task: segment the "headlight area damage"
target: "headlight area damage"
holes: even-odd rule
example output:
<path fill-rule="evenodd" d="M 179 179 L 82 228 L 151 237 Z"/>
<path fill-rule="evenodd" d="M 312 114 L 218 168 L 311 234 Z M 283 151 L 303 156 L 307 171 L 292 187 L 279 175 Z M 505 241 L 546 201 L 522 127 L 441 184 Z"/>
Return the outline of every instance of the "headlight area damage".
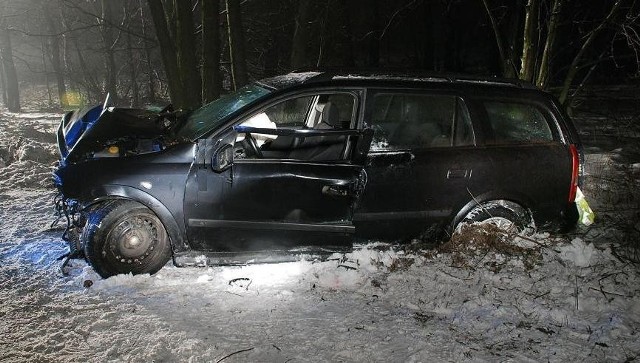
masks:
<path fill-rule="evenodd" d="M 105 104 L 69 112 L 63 116 L 57 131 L 57 143 L 61 158 L 58 167 L 53 173 L 54 183 L 58 190 L 58 194 L 55 200 L 57 218 L 52 225 L 58 224 L 61 220 L 66 225 L 62 238 L 69 243 L 69 253 L 60 259 L 64 258 L 63 269 L 70 259 L 83 256 L 80 240 L 83 228 L 86 223 L 91 201 L 91 176 L 86 174 L 84 164 L 107 159 L 123 158 L 159 152 L 181 141 L 175 135 L 175 131 L 183 121 L 181 114 L 172 110 L 171 105 L 162 110 L 134 109 L 109 107 Z"/>

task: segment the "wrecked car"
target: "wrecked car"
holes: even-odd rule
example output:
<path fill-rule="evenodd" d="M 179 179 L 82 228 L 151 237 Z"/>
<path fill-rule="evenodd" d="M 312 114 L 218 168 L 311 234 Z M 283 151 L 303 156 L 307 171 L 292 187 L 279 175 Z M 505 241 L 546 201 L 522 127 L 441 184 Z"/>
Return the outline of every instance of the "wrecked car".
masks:
<path fill-rule="evenodd" d="M 102 277 L 125 273 L 157 273 L 171 258 L 177 266 L 279 261 L 300 255 L 349 250 L 354 240 L 382 240 L 407 241 L 429 232 L 435 238 L 444 238 L 462 223 L 483 221 L 510 226 L 520 231 L 570 228 L 576 221 L 575 196 L 582 173 L 582 151 L 576 130 L 553 97 L 523 82 L 474 77 L 297 72 L 256 82 L 191 112 L 155 111 L 109 107 L 107 103 L 88 109 L 64 115 L 57 133 L 61 160 L 53 178 L 60 193 L 57 203 L 59 211 L 67 217 L 68 225 L 64 237 L 69 241 L 72 255 L 83 255 Z"/>

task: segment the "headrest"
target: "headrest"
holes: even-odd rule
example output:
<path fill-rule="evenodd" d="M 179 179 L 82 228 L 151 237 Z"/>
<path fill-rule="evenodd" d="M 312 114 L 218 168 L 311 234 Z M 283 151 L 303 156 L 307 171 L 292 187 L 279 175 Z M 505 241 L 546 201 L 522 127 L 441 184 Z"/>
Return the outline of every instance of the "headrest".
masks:
<path fill-rule="evenodd" d="M 327 102 L 324 106 L 321 116 L 321 122 L 329 125 L 335 128 L 339 128 L 341 127 L 340 123 L 339 112 L 338 108 L 331 102 Z"/>

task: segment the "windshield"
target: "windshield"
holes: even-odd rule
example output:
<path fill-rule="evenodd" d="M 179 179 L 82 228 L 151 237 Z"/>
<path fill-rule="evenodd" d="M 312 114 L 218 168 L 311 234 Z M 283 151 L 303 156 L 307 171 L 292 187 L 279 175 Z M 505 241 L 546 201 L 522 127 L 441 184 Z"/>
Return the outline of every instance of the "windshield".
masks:
<path fill-rule="evenodd" d="M 201 136 L 207 132 L 219 126 L 224 119 L 234 112 L 264 96 L 270 92 L 269 90 L 254 84 L 243 87 L 233 94 L 225 95 L 193 112 L 187 119 L 185 123 L 178 132 L 178 136 L 193 140 Z"/>

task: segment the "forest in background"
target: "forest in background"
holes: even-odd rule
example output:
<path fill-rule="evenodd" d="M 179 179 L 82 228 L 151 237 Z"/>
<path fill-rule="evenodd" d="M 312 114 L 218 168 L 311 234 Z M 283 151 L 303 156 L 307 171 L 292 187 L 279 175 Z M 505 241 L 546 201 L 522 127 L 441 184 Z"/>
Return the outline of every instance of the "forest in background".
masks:
<path fill-rule="evenodd" d="M 523 79 L 555 93 L 567 107 L 586 84 L 636 84 L 640 73 L 640 5 L 634 0 L 364 0 L 0 0 L 0 87 L 3 105 L 11 111 L 19 111 L 21 91 L 28 86 L 44 86 L 48 107 L 67 109 L 102 100 L 108 92 L 115 104 L 134 106 L 172 102 L 176 108 L 195 108 L 256 79 L 300 69 L 355 69 L 463 73 Z"/>

